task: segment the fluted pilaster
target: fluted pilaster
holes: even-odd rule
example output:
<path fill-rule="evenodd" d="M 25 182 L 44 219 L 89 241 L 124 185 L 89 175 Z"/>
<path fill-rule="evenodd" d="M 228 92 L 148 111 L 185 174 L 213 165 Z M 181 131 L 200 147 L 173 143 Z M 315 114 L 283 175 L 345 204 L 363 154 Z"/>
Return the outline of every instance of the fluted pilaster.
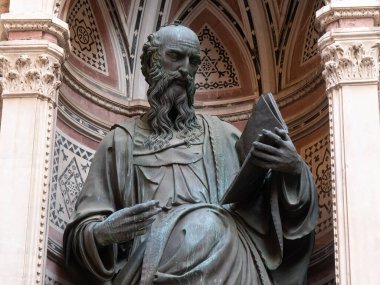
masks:
<path fill-rule="evenodd" d="M 380 277 L 379 267 L 380 253 L 375 249 L 380 239 L 379 222 L 380 211 L 377 206 L 380 202 L 380 193 L 378 189 L 378 171 L 380 167 L 380 148 L 374 147 L 380 139 L 379 114 L 379 46 L 380 40 L 379 15 L 380 7 L 377 1 L 325 1 L 326 6 L 316 12 L 320 27 L 325 33 L 319 40 L 323 69 L 323 74 L 326 84 L 326 92 L 329 102 L 330 141 L 332 172 L 332 186 L 336 280 L 337 284 L 377 284 Z"/>
<path fill-rule="evenodd" d="M 0 80 L 3 105 L 0 136 L 0 173 L 1 195 L 0 206 L 3 211 L 0 221 L 0 264 L 2 271 L 0 278 L 2 284 L 43 284 L 45 262 L 46 256 L 48 202 L 51 167 L 51 161 L 55 127 L 56 111 L 61 75 L 61 66 L 65 59 L 69 46 L 68 26 L 58 19 L 34 15 L 34 19 L 24 19 L 16 15 L 2 14 L 0 24 L 4 35 L 0 45 Z"/>

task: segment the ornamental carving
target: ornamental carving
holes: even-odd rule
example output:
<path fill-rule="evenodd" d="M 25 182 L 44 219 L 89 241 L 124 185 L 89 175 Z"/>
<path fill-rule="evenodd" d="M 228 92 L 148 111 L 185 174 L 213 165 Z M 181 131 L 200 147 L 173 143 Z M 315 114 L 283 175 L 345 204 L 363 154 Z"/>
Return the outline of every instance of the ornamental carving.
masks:
<path fill-rule="evenodd" d="M 336 44 L 337 45 L 330 45 L 323 49 L 322 54 L 322 60 L 324 67 L 322 74 L 326 82 L 326 88 L 328 89 L 335 86 L 341 82 L 349 80 L 351 81 L 356 80 L 370 80 L 377 79 L 379 71 L 377 56 L 377 48 L 373 47 L 368 48 L 363 46 L 362 44 L 355 44 L 344 46 Z"/>
<path fill-rule="evenodd" d="M 238 75 L 235 67 L 228 53 L 222 43 L 206 24 L 198 36 L 200 41 L 201 55 L 201 63 L 197 72 L 196 85 L 197 90 L 224 89 L 232 88 L 240 86 Z"/>
<path fill-rule="evenodd" d="M 60 79 L 61 75 L 61 67 L 58 61 L 49 55 L 43 54 L 36 56 L 32 56 L 24 54 L 19 56 L 13 63 L 6 57 L 0 55 L 0 81 L 2 88 L 4 94 L 35 93 L 37 93 L 54 101 L 56 101 L 57 90 L 61 83 Z"/>
<path fill-rule="evenodd" d="M 330 142 L 329 135 L 322 137 L 301 149 L 301 154 L 312 173 L 315 180 L 318 192 L 319 202 L 319 219 L 315 231 L 317 238 L 328 233 L 333 230 L 332 209 L 332 195 L 331 172 L 331 161 Z"/>
<path fill-rule="evenodd" d="M 0 23 L 5 33 L 8 34 L 11 32 L 39 31 L 47 33 L 55 37 L 59 46 L 63 48 L 67 54 L 71 48 L 69 38 L 69 32 L 68 27 L 66 23 L 60 20 L 55 18 L 51 19 L 7 19 L 5 16 Z"/>
<path fill-rule="evenodd" d="M 379 9 L 371 7 L 362 7 L 358 8 L 350 7 L 351 8 L 343 7 L 336 7 L 325 10 L 319 16 L 317 12 L 317 19 L 319 23 L 318 27 L 322 31 L 327 25 L 340 19 L 348 19 L 369 18 L 373 18 L 375 26 L 379 24 L 380 20 L 380 13 Z"/>
<path fill-rule="evenodd" d="M 323 6 L 323 4 L 322 0 L 316 0 L 313 7 L 313 12 L 310 17 L 309 20 L 308 28 L 306 37 L 304 42 L 303 47 L 302 63 L 304 63 L 315 57 L 318 53 L 318 45 L 317 45 L 319 37 L 319 33 L 317 29 L 315 13 L 319 9 Z"/>
<path fill-rule="evenodd" d="M 84 62 L 97 71 L 107 74 L 108 70 L 104 45 L 101 35 L 99 32 L 96 17 L 91 7 L 91 2 L 87 0 L 79 0 L 70 8 L 67 19 L 70 29 L 70 40 L 72 49 L 71 52 L 82 61 Z"/>

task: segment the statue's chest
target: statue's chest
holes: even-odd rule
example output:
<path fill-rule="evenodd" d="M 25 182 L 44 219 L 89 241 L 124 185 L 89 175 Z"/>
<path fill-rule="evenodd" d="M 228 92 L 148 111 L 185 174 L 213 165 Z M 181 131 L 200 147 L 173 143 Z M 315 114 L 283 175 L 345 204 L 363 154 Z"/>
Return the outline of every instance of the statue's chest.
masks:
<path fill-rule="evenodd" d="M 155 200 L 159 200 L 161 206 L 170 208 L 170 207 L 183 204 L 191 204 L 203 202 L 209 202 L 208 187 L 204 164 L 202 144 L 190 146 L 189 148 L 182 146 L 167 149 L 160 152 L 148 153 L 143 154 L 141 153 L 134 154 L 135 183 L 140 195 L 142 201 Z"/>

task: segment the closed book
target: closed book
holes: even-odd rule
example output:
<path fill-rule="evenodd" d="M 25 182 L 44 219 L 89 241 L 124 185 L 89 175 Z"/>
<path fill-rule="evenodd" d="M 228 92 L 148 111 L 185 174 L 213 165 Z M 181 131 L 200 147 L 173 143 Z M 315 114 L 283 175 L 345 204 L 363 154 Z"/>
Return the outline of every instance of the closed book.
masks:
<path fill-rule="evenodd" d="M 220 202 L 221 204 L 225 204 L 248 201 L 250 199 L 254 197 L 257 192 L 261 187 L 268 170 L 255 165 L 252 162 L 252 157 L 251 153 L 254 147 L 252 144 L 255 141 L 259 141 L 265 144 L 271 144 L 271 141 L 266 140 L 261 134 L 264 129 L 274 132 L 276 127 L 287 131 L 287 127 L 282 117 L 278 107 L 271 93 L 267 93 L 259 97 L 257 104 L 253 107 L 252 113 L 242 134 L 236 145 L 239 156 L 243 162 L 242 166 L 229 187 L 224 194 Z"/>

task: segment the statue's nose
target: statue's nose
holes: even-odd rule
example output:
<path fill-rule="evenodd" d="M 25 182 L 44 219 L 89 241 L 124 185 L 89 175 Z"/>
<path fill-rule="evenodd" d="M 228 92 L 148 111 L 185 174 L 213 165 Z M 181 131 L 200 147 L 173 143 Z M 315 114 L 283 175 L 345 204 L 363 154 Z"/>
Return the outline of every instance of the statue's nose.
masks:
<path fill-rule="evenodd" d="M 179 71 L 182 76 L 185 77 L 189 74 L 188 68 L 187 68 L 183 66 L 181 67 L 180 67 L 178 71 Z"/>
<path fill-rule="evenodd" d="M 183 61 L 179 69 L 179 71 L 183 77 L 186 77 L 189 73 L 189 68 L 190 62 L 188 57 L 185 57 L 183 60 Z"/>

